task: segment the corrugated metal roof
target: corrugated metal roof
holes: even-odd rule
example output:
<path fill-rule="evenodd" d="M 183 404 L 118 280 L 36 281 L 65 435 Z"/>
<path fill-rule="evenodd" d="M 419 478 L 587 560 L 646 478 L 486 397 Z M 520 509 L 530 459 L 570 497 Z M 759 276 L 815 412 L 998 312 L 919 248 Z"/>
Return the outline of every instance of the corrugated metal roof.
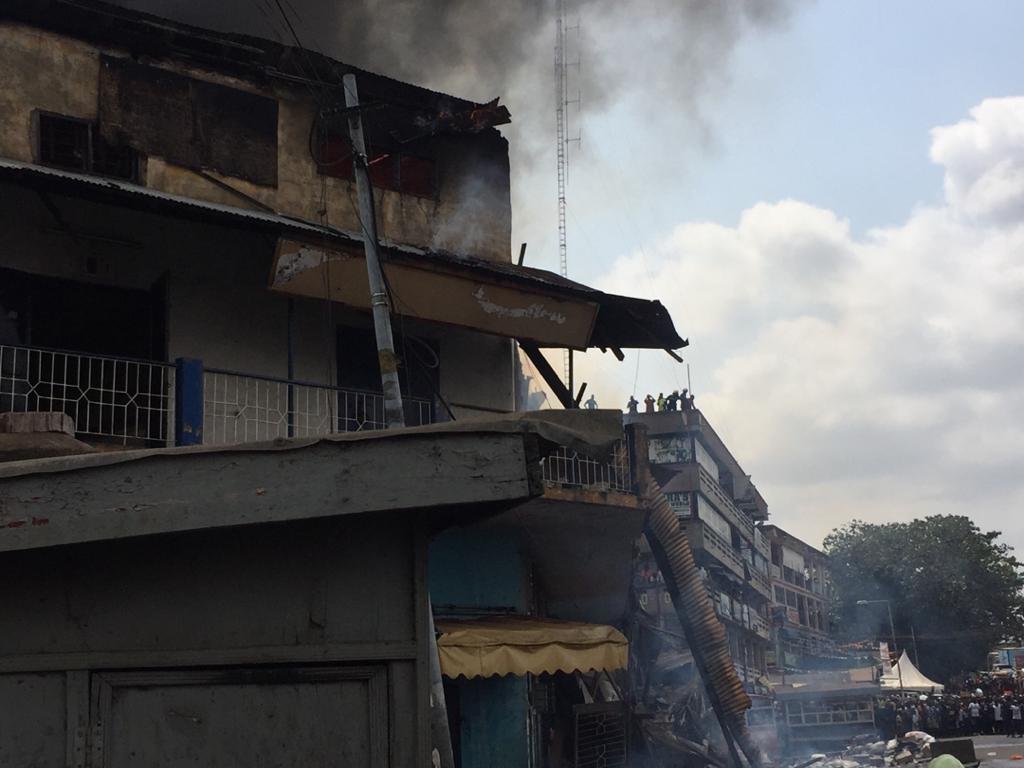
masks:
<path fill-rule="evenodd" d="M 97 191 L 139 196 L 172 206 L 182 206 L 234 218 L 240 218 L 286 228 L 333 236 L 335 231 L 300 219 L 260 210 L 250 209 L 199 200 L 195 198 L 165 192 L 148 187 L 112 178 L 75 172 L 41 165 L 0 158 L 0 178 L 8 178 L 13 180 L 50 179 L 57 184 L 64 183 L 85 185 Z"/>

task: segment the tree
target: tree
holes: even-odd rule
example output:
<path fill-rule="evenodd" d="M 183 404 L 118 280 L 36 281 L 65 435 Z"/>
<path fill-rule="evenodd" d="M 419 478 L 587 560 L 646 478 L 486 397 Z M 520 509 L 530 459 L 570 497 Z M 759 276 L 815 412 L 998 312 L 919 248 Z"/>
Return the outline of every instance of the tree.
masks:
<path fill-rule="evenodd" d="M 983 668 L 987 653 L 1000 643 L 1024 636 L 1024 577 L 1010 547 L 997 542 L 1000 532 L 982 532 L 968 517 L 941 514 L 905 523 L 871 524 L 856 520 L 832 532 L 823 543 L 830 557 L 832 578 L 836 601 L 832 615 L 840 637 L 849 641 L 868 638 L 889 639 L 890 633 L 885 605 L 856 605 L 859 600 L 890 600 L 899 650 L 907 649 L 913 659 L 912 633 L 916 635 L 921 671 L 940 682 L 967 671 Z"/>

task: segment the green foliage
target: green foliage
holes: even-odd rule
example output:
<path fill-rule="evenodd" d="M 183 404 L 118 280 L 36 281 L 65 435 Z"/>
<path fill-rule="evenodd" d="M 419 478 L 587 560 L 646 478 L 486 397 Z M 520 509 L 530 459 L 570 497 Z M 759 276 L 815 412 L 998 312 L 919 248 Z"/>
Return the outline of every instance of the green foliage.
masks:
<path fill-rule="evenodd" d="M 911 626 L 916 635 L 922 672 L 936 680 L 947 680 L 961 672 L 983 668 L 987 652 L 1001 642 L 1017 639 L 1024 635 L 1024 575 L 1010 548 L 997 542 L 998 532 L 983 532 L 966 516 L 940 515 L 904 523 L 871 524 L 856 520 L 832 532 L 823 542 L 831 561 L 831 570 L 836 602 L 832 615 L 840 637 L 850 641 L 870 638 L 889 639 L 890 631 L 885 604 L 857 605 L 858 600 L 890 600 L 899 649 L 906 648 L 912 657 Z"/>

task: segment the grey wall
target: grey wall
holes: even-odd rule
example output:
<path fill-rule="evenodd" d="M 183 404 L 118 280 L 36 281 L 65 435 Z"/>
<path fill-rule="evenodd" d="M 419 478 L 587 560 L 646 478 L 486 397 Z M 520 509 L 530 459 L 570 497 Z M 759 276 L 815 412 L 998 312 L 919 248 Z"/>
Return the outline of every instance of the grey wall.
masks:
<path fill-rule="evenodd" d="M 251 717 L 300 716 L 302 739 L 322 738 L 329 747 L 353 738 L 363 756 L 372 738 L 387 746 L 384 765 L 414 765 L 422 719 L 419 707 L 425 614 L 422 571 L 423 547 L 417 544 L 411 515 L 374 515 L 163 536 L 4 554 L 0 559 L 0 579 L 15 585 L 0 614 L 0 763 L 7 765 L 61 765 L 66 744 L 73 744 L 75 727 L 65 721 L 86 688 L 89 727 L 105 720 L 124 725 L 107 746 L 123 765 L 130 765 L 132 706 L 150 714 L 146 727 L 183 755 L 208 738 L 221 747 L 249 731 L 252 718 L 233 715 L 232 701 L 256 701 Z M 65 689 L 66 670 L 89 670 L 75 689 Z M 260 738 L 288 733 L 287 724 L 267 723 Z M 188 678 L 199 664 L 208 678 Z M 368 731 L 371 719 L 384 733 Z M 202 730 L 194 718 L 209 723 Z"/>

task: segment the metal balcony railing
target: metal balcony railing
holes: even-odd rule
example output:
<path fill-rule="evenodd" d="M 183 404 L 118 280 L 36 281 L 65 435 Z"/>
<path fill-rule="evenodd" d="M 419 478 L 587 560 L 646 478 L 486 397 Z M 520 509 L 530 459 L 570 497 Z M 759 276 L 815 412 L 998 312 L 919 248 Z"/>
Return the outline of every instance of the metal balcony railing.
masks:
<path fill-rule="evenodd" d="M 177 364 L 49 349 L 0 345 L 0 412 L 61 411 L 73 418 L 77 436 L 128 445 L 155 446 L 174 445 L 176 408 L 176 386 L 188 392 L 189 375 L 179 371 Z M 380 394 L 216 369 L 202 369 L 201 363 L 196 370 L 196 393 L 201 382 L 202 436 L 191 441 L 214 445 L 229 445 L 287 437 L 311 437 L 347 432 L 381 429 L 386 427 L 383 398 Z M 430 400 L 405 397 L 406 425 L 415 426 L 434 422 L 434 407 Z"/>
<path fill-rule="evenodd" d="M 175 367 L 167 363 L 20 346 L 0 346 L 0 412 L 52 411 L 65 413 L 75 421 L 76 434 L 125 444 L 150 445 L 167 445 L 174 440 Z"/>
<path fill-rule="evenodd" d="M 386 425 L 383 396 L 375 393 L 213 369 L 204 371 L 204 443 L 215 445 L 227 445 L 289 437 L 313 437 L 339 433 L 384 429 Z M 404 397 L 406 426 L 417 426 L 434 422 L 433 404 L 428 400 Z"/>
<path fill-rule="evenodd" d="M 542 460 L 542 476 L 545 483 L 555 486 L 607 491 L 611 490 L 626 493 L 633 492 L 628 452 L 624 441 L 616 444 L 606 461 L 598 460 L 569 450 L 563 447 Z"/>

